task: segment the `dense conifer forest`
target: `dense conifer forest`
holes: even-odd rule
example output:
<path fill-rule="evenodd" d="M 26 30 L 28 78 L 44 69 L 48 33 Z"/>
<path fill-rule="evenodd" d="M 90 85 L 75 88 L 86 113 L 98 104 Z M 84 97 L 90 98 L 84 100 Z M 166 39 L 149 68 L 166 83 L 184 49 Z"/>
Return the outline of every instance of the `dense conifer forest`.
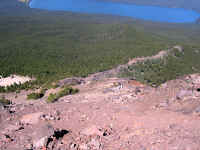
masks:
<path fill-rule="evenodd" d="M 37 78 L 39 84 L 51 82 L 67 77 L 78 76 L 85 77 L 89 74 L 106 70 L 127 62 L 130 58 L 153 55 L 161 50 L 169 48 L 177 44 L 183 46 L 185 55 L 179 60 L 173 58 L 167 66 L 167 70 L 171 70 L 169 79 L 175 78 L 186 73 L 199 72 L 200 67 L 199 52 L 200 48 L 199 41 L 200 43 L 199 35 L 200 27 L 196 24 L 168 24 L 142 21 L 124 17 L 73 13 L 69 12 L 47 11 L 35 9 L 31 9 L 22 3 L 10 4 L 3 0 L 2 3 L 5 2 L 0 12 L 0 75 L 5 77 L 11 74 L 29 75 Z M 154 75 L 151 71 L 151 76 Z"/>

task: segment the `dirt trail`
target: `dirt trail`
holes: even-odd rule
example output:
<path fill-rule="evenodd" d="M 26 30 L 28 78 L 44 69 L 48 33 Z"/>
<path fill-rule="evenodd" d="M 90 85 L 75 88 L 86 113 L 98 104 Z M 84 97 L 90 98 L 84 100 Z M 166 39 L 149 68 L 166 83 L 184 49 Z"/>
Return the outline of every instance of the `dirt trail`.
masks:
<path fill-rule="evenodd" d="M 161 50 L 163 51 L 161 51 L 157 54 L 152 56 L 143 57 L 137 58 L 135 58 L 129 61 L 127 64 L 128 65 L 136 64 L 137 62 L 141 62 L 147 60 L 159 59 L 164 57 L 165 56 L 169 53 L 169 49 L 168 51 Z"/>
<path fill-rule="evenodd" d="M 95 73 L 91 75 L 85 79 L 87 81 L 85 82 L 90 82 L 92 80 L 93 82 L 93 80 L 97 81 L 101 80 L 105 78 L 115 77 L 120 73 L 123 68 L 126 68 L 131 65 L 148 60 L 153 60 L 158 59 L 162 58 L 161 59 L 168 55 L 168 54 L 176 49 L 180 52 L 183 52 L 183 48 L 181 46 L 177 45 L 178 46 L 175 46 L 167 50 L 161 50 L 158 54 L 151 56 L 144 57 L 134 58 L 130 60 L 129 60 L 127 64 L 120 65 L 115 68 L 113 68 L 113 69 L 102 72 Z"/>
<path fill-rule="evenodd" d="M 166 56 L 172 51 L 176 49 L 180 52 L 184 51 L 183 50 L 183 48 L 181 46 L 177 45 L 167 50 L 162 50 L 158 53 L 156 55 L 144 57 L 135 58 L 130 60 L 129 61 L 126 65 L 125 63 L 125 66 L 136 64 L 136 63 L 144 61 L 149 60 L 161 59 Z"/>

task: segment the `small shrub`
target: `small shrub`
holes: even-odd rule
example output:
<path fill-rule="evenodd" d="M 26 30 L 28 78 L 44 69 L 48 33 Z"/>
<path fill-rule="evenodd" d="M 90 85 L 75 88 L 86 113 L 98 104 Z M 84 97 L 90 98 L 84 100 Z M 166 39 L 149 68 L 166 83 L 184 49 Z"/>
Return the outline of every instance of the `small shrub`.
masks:
<path fill-rule="evenodd" d="M 22 92 L 18 89 L 17 91 L 16 89 L 16 93 L 19 93 Z"/>
<path fill-rule="evenodd" d="M 33 99 L 35 100 L 43 97 L 45 95 L 42 93 L 31 93 L 27 95 L 27 98 L 28 100 Z"/>
<path fill-rule="evenodd" d="M 0 98 L 0 104 L 4 106 L 7 105 L 11 104 L 11 101 L 7 99 L 3 96 L 1 97 Z"/>
<path fill-rule="evenodd" d="M 0 93 L 5 93 L 6 91 L 5 87 L 4 86 L 0 86 Z"/>
<path fill-rule="evenodd" d="M 52 103 L 58 100 L 58 98 L 56 94 L 52 94 L 52 92 L 48 97 L 46 101 L 49 103 Z"/>
<path fill-rule="evenodd" d="M 59 98 L 67 95 L 78 93 L 80 91 L 77 89 L 75 89 L 71 87 L 66 87 L 58 93 L 58 96 Z"/>
<path fill-rule="evenodd" d="M 75 94 L 79 92 L 79 89 L 72 89 L 70 94 Z"/>
<path fill-rule="evenodd" d="M 30 100 L 30 99 L 34 99 L 34 100 L 42 98 L 45 94 L 47 89 L 44 88 L 43 87 L 39 93 L 29 93 L 31 94 L 27 95 L 27 99 Z"/>
<path fill-rule="evenodd" d="M 79 90 L 77 89 L 75 89 L 71 87 L 66 87 L 60 91 L 56 94 L 51 94 L 53 93 L 50 94 L 47 100 L 48 103 L 57 101 L 58 99 L 62 97 L 67 95 L 71 95 L 79 92 Z"/>
<path fill-rule="evenodd" d="M 40 92 L 41 94 L 45 94 L 48 89 L 46 88 L 42 88 Z"/>
<path fill-rule="evenodd" d="M 60 86 L 56 83 L 54 83 L 51 85 L 53 89 L 55 89 L 59 87 Z"/>

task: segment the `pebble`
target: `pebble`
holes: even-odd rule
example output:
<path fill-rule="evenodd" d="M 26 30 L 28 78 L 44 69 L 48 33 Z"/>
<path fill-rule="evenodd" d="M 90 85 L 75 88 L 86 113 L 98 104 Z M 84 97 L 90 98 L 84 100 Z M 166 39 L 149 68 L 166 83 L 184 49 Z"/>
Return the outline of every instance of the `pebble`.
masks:
<path fill-rule="evenodd" d="M 84 144 L 80 144 L 79 147 L 80 150 L 88 150 L 89 148 L 87 144 L 83 143 Z"/>

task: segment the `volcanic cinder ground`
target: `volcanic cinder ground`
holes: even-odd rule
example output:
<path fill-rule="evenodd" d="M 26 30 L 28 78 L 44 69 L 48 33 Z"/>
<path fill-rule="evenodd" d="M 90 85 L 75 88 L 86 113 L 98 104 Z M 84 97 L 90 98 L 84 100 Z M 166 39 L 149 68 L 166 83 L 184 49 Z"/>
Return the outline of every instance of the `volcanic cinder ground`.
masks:
<path fill-rule="evenodd" d="M 199 90 L 200 78 L 200 74 L 195 74 L 182 77 L 175 80 L 169 81 L 156 88 L 145 85 L 133 80 L 114 78 L 103 78 L 95 80 L 99 74 L 95 74 L 85 79 L 83 83 L 74 87 L 79 88 L 80 92 L 74 95 L 70 95 L 60 98 L 57 102 L 48 104 L 45 100 L 49 93 L 56 92 L 61 88 L 48 90 L 45 96 L 39 100 L 26 100 L 26 95 L 32 91 L 23 91 L 20 93 L 10 93 L 5 95 L 7 98 L 12 100 L 13 104 L 9 106 L 0 107 L 0 150 L 21 150 L 25 149 L 44 150 L 132 150 L 200 150 L 200 94 Z"/>

